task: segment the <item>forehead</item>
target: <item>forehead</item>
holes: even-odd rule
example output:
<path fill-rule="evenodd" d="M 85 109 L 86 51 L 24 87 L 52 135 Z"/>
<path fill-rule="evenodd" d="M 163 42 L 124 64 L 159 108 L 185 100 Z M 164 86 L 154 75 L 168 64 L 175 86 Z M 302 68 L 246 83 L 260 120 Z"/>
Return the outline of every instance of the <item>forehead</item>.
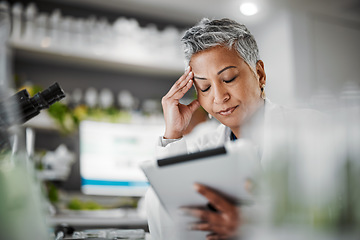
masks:
<path fill-rule="evenodd" d="M 222 46 L 218 46 L 199 52 L 193 55 L 190 60 L 189 64 L 192 68 L 193 72 L 196 73 L 206 72 L 210 70 L 217 71 L 225 67 L 230 66 L 242 67 L 245 62 L 239 55 L 235 49 L 230 49 L 226 47 Z"/>

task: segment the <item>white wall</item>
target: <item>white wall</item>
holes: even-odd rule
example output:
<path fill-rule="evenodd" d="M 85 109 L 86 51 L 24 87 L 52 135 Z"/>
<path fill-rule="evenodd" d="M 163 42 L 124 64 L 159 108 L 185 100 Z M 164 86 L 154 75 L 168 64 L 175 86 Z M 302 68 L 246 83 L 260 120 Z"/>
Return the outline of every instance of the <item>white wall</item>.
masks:
<path fill-rule="evenodd" d="M 360 67 L 360 25 L 354 25 L 349 22 L 337 22 L 327 18 L 314 17 L 312 27 L 313 42 L 314 79 L 316 79 L 316 89 L 327 89 L 335 95 L 341 91 L 345 84 L 350 81 L 355 81 L 360 83 L 360 77 L 359 73 Z"/>
<path fill-rule="evenodd" d="M 258 26 L 249 27 L 257 41 L 260 53 L 260 57 L 264 62 L 267 78 L 266 93 L 270 100 L 278 104 L 291 105 L 294 103 L 294 84 L 295 78 L 294 67 L 294 59 L 293 42 L 292 29 L 289 12 L 282 11 L 272 15 L 268 19 Z"/>
<path fill-rule="evenodd" d="M 316 97 L 319 93 L 326 92 L 337 99 L 346 84 L 351 81 L 360 85 L 360 78 L 359 74 L 360 66 L 360 23 L 303 11 L 297 11 L 293 9 L 274 13 L 260 25 L 249 26 L 250 31 L 254 34 L 259 46 L 261 59 L 264 61 L 267 75 L 267 86 L 266 91 L 269 98 L 274 102 L 286 105 L 294 105 L 311 104 L 315 95 Z"/>
<path fill-rule="evenodd" d="M 344 86 L 351 82 L 360 83 L 359 71 L 360 67 L 360 49 L 359 45 L 360 41 L 360 23 L 350 21 L 318 14 L 303 12 L 294 12 L 292 19 L 294 41 L 295 79 L 295 91 L 297 98 L 303 101 L 311 102 L 315 96 L 325 93 L 336 100 L 339 96 Z"/>

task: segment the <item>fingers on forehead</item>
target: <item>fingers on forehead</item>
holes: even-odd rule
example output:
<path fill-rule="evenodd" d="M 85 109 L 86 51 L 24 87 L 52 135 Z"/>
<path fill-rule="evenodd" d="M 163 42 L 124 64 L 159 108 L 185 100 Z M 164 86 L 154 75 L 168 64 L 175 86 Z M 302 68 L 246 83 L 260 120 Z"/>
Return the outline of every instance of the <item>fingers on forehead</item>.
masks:
<path fill-rule="evenodd" d="M 187 82 L 189 83 L 187 83 L 183 86 L 182 87 L 177 89 L 173 94 L 173 98 L 174 97 L 178 99 L 182 98 L 185 94 L 191 87 L 191 83 Z"/>
<path fill-rule="evenodd" d="M 190 70 L 186 70 L 183 74 L 176 82 L 180 82 L 189 76 Z M 193 75 L 192 73 L 191 75 Z"/>
<path fill-rule="evenodd" d="M 171 97 L 175 95 L 176 94 L 182 93 L 182 94 L 186 93 L 187 90 L 191 88 L 192 83 L 191 83 L 189 79 L 188 81 L 184 81 L 178 82 L 173 85 L 169 91 L 166 96 Z"/>
<path fill-rule="evenodd" d="M 182 77 L 172 86 L 171 90 L 178 90 L 184 87 L 188 84 L 191 79 L 191 75 L 186 75 L 188 76 Z"/>

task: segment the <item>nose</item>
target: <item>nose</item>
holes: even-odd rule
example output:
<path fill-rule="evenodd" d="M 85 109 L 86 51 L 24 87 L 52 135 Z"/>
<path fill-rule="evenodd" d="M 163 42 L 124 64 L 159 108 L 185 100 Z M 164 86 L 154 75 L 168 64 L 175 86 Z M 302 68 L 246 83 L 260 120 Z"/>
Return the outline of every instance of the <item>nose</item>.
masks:
<path fill-rule="evenodd" d="M 215 84 L 214 89 L 214 103 L 217 104 L 221 104 L 229 100 L 230 96 L 228 91 L 226 87 L 222 86 L 222 84 Z"/>

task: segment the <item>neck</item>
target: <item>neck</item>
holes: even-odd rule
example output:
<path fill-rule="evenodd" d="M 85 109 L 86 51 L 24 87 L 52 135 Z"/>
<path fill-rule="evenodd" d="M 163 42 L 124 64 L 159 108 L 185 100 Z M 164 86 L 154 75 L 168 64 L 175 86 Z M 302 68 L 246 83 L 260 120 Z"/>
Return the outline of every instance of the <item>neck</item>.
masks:
<path fill-rule="evenodd" d="M 240 138 L 240 127 L 236 128 L 230 128 L 232 132 L 233 132 L 236 137 L 236 138 Z"/>

